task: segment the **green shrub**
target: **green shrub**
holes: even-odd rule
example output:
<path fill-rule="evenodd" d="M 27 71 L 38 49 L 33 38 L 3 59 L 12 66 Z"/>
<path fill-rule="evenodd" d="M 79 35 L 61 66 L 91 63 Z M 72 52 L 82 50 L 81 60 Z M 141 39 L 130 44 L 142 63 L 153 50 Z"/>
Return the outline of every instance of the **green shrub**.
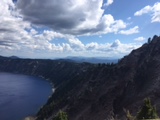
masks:
<path fill-rule="evenodd" d="M 56 117 L 52 119 L 55 120 L 68 120 L 68 116 L 67 113 L 60 110 Z"/>

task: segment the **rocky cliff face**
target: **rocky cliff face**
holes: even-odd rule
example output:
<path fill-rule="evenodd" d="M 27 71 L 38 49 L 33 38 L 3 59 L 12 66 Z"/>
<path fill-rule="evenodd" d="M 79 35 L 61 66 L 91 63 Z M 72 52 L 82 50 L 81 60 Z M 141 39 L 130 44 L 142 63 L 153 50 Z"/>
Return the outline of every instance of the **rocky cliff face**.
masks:
<path fill-rule="evenodd" d="M 0 71 L 19 73 L 33 75 L 38 76 L 42 76 L 46 79 L 49 79 L 54 84 L 56 88 L 55 92 L 48 101 L 46 105 L 38 112 L 37 117 L 38 120 L 41 120 L 45 118 L 51 119 L 60 109 L 67 112 L 70 120 L 99 120 L 110 119 L 115 116 L 121 119 L 124 119 L 125 114 L 122 108 L 129 109 L 132 114 L 136 114 L 139 107 L 142 103 L 144 98 L 150 97 L 153 102 L 157 107 L 158 112 L 160 112 L 160 73 L 160 37 L 154 36 L 151 42 L 144 44 L 140 49 L 134 50 L 127 56 L 120 60 L 118 64 L 99 64 L 97 65 L 85 63 L 80 64 L 76 63 L 63 61 L 43 60 L 16 59 L 14 59 L 1 57 L 0 62 Z"/>
<path fill-rule="evenodd" d="M 154 103 L 157 107 L 158 111 L 160 110 L 160 105 L 158 102 L 159 98 L 159 94 L 160 86 L 159 88 L 160 82 L 160 73 L 159 75 L 160 67 L 160 37 L 156 36 L 154 36 L 152 41 L 149 43 L 144 44 L 141 48 L 138 49 L 133 51 L 127 56 L 122 59 L 117 66 L 120 70 L 121 69 L 127 68 L 128 69 L 126 73 L 122 78 L 126 85 L 123 89 L 123 91 L 120 96 L 119 94 L 119 99 L 115 99 L 115 103 L 119 104 L 122 104 L 122 106 L 127 108 L 134 112 L 135 113 L 143 100 L 146 97 L 150 97 Z M 120 107 L 119 106 L 117 112 L 119 112 Z M 117 108 L 118 107 L 115 107 L 115 112 Z"/>

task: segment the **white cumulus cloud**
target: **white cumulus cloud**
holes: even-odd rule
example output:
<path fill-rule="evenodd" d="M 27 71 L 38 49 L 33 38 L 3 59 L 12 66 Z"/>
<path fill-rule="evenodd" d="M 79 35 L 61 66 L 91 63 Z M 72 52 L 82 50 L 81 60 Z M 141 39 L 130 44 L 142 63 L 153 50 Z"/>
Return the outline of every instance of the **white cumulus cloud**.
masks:
<path fill-rule="evenodd" d="M 115 57 L 119 58 L 122 57 L 122 56 L 127 54 L 132 51 L 132 50 L 137 48 L 141 46 L 141 44 L 136 44 L 132 43 L 126 44 L 120 42 L 120 40 L 116 39 L 118 40 L 116 40 L 112 43 L 107 43 L 101 44 L 94 42 L 86 44 L 85 46 L 87 50 L 88 54 L 97 54 L 97 56 L 103 56 L 101 55 L 106 56 Z"/>
<path fill-rule="evenodd" d="M 107 0 L 106 4 L 105 2 L 104 5 L 104 6 L 108 6 L 112 4 L 113 2 L 113 0 Z"/>
<path fill-rule="evenodd" d="M 51 0 L 47 0 L 44 2 L 41 0 L 26 0 L 28 1 L 22 0 L 18 0 L 17 7 L 20 12 L 23 16 L 24 20 L 29 21 L 34 24 L 36 25 L 47 26 L 53 29 L 54 31 L 66 34 L 77 35 L 87 35 L 100 34 L 104 34 L 117 31 L 121 29 L 122 29 L 126 23 L 122 20 L 115 20 L 113 16 L 109 14 L 108 15 L 104 14 L 104 9 L 102 9 L 103 4 L 103 0 Z M 108 0 L 106 4 L 108 5 L 113 3 L 113 0 Z M 116 30 L 112 30 L 113 26 L 115 27 L 116 24 Z M 117 24 L 121 24 L 122 25 L 117 25 Z M 123 23 L 123 27 L 122 26 Z"/>
<path fill-rule="evenodd" d="M 150 5 L 146 6 L 140 10 L 134 13 L 136 14 L 133 15 L 137 16 L 140 16 L 144 14 L 150 14 L 151 16 L 151 22 L 160 22 L 160 2 L 155 3 L 153 6 L 148 6 Z"/>
<path fill-rule="evenodd" d="M 141 36 L 142 37 L 138 37 L 133 40 L 138 41 L 140 42 L 145 40 L 145 38 Z"/>
<path fill-rule="evenodd" d="M 139 27 L 137 26 L 134 27 L 127 30 L 123 30 L 119 31 L 119 34 L 129 35 L 137 33 L 139 33 Z"/>
<path fill-rule="evenodd" d="M 140 16 L 144 14 L 149 13 L 151 10 L 152 12 L 152 7 L 148 5 L 149 6 L 146 6 L 140 10 L 134 13 L 136 14 L 133 15 L 137 16 Z"/>

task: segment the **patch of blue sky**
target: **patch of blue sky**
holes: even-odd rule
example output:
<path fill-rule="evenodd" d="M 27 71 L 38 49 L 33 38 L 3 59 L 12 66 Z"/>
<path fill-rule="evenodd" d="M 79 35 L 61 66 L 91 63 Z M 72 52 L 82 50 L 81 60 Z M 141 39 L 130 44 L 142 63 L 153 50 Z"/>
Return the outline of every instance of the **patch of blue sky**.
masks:
<path fill-rule="evenodd" d="M 51 41 L 49 42 L 56 45 L 62 45 L 64 43 L 69 43 L 66 39 L 62 38 L 56 38 Z"/>

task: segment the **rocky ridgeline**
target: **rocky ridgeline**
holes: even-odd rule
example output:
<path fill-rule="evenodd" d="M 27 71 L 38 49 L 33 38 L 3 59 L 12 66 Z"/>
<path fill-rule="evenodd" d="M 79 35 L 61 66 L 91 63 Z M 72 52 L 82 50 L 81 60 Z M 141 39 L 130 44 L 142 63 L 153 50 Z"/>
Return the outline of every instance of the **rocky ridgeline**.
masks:
<path fill-rule="evenodd" d="M 160 37 L 154 36 L 153 38 L 148 40 L 148 42 L 141 47 L 133 51 L 118 62 L 118 64 L 99 64 L 79 63 L 75 63 L 70 61 L 52 60 L 44 60 L 22 59 L 17 59 L 8 58 L 0 57 L 0 71 L 18 73 L 44 77 L 44 78 L 50 80 L 54 84 L 56 89 L 53 95 L 49 99 L 47 103 L 41 108 L 37 114 L 37 120 L 43 120 L 44 118 L 51 119 L 56 115 L 59 110 L 62 110 L 68 113 L 69 120 L 99 120 L 110 119 L 115 117 L 121 119 L 125 119 L 125 115 L 124 108 L 129 110 L 134 115 L 136 115 L 138 110 L 142 103 L 144 98 L 149 97 L 158 110 L 158 113 L 160 113 L 160 73 L 159 75 L 160 67 Z"/>

